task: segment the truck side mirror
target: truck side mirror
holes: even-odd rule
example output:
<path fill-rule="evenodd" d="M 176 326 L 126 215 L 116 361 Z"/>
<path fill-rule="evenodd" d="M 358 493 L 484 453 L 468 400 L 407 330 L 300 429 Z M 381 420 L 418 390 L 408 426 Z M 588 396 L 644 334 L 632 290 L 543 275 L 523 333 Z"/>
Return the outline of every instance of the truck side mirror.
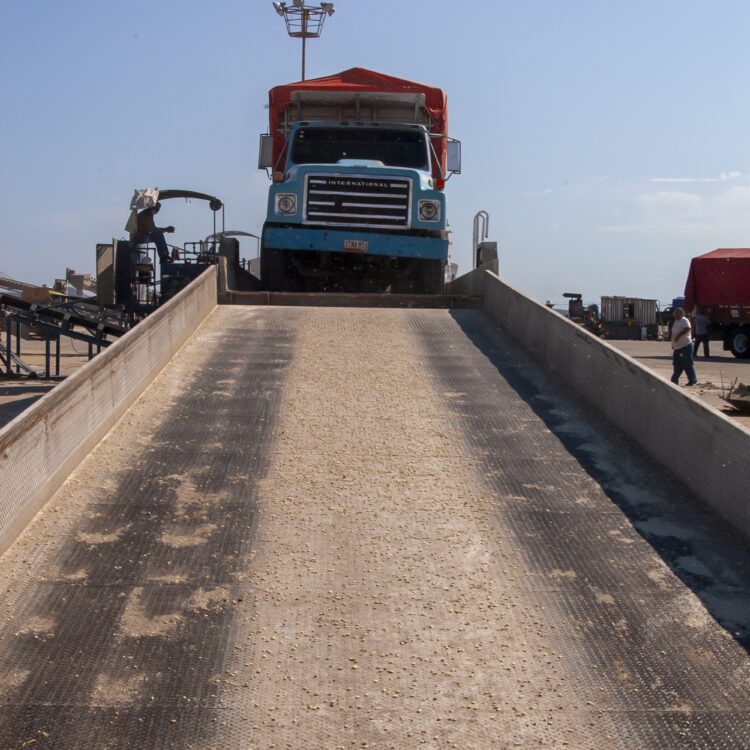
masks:
<path fill-rule="evenodd" d="M 447 171 L 451 173 L 461 174 L 461 141 L 451 140 L 447 144 L 446 161 Z"/>
<path fill-rule="evenodd" d="M 273 168 L 273 136 L 269 134 L 260 134 L 260 143 L 258 165 L 259 169 Z"/>

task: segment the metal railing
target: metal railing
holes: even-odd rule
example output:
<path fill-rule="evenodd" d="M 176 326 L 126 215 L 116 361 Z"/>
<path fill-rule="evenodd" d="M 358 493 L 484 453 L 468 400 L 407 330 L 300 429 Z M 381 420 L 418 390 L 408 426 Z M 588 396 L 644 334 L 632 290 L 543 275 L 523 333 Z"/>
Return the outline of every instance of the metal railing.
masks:
<path fill-rule="evenodd" d="M 479 210 L 474 218 L 473 225 L 473 268 L 477 268 L 479 264 L 478 249 L 481 242 L 487 240 L 489 229 L 489 216 L 488 212 L 484 210 Z"/>

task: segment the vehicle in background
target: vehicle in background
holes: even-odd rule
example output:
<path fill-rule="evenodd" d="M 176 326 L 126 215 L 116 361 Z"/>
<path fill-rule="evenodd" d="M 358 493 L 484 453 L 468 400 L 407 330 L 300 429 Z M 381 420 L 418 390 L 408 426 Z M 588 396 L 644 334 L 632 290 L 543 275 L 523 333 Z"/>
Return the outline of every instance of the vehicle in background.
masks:
<path fill-rule="evenodd" d="M 685 301 L 684 296 L 673 298 L 671 304 L 659 310 L 658 315 L 659 325 L 668 326 L 673 322 L 673 312 L 678 306 L 684 309 Z"/>
<path fill-rule="evenodd" d="M 601 320 L 599 306 L 595 304 L 591 304 L 584 306 L 581 293 L 575 293 L 565 292 L 562 296 L 568 300 L 568 310 L 567 315 L 570 320 L 582 326 L 596 335 L 601 335 Z"/>
<path fill-rule="evenodd" d="M 694 316 L 700 309 L 711 321 L 711 335 L 722 338 L 725 351 L 729 349 L 736 358 L 750 358 L 750 249 L 718 249 L 692 259 L 685 288 L 685 309 L 687 314 Z"/>
<path fill-rule="evenodd" d="M 353 68 L 334 75 L 276 87 L 269 91 L 269 133 L 261 136 L 259 167 L 269 169 L 272 177 L 261 247 L 261 281 L 268 290 L 352 291 L 436 293 L 442 291 L 449 251 L 444 188 L 449 174 L 460 172 L 460 143 L 447 136 L 447 97 L 440 89 L 360 68 Z"/>

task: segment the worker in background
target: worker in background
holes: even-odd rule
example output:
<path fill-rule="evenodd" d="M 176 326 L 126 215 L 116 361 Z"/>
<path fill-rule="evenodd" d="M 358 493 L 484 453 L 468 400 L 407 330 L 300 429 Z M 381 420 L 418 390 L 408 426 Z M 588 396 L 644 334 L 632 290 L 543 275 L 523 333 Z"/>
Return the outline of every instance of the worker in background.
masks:
<path fill-rule="evenodd" d="M 703 345 L 704 358 L 708 359 L 710 355 L 709 352 L 709 341 L 710 319 L 705 315 L 700 307 L 697 307 L 694 317 L 695 329 L 695 333 L 694 356 L 697 357 L 701 342 Z"/>
<path fill-rule="evenodd" d="M 142 210 L 137 217 L 137 227 L 134 239 L 135 244 L 153 242 L 156 246 L 161 264 L 170 261 L 170 254 L 166 241 L 164 237 L 164 233 L 174 233 L 174 226 L 160 227 L 156 227 L 154 217 L 160 210 L 161 205 L 158 201 L 153 207 Z"/>
<path fill-rule="evenodd" d="M 684 371 L 688 378 L 688 387 L 696 384 L 697 380 L 693 364 L 693 346 L 691 338 L 691 324 L 685 316 L 683 308 L 677 307 L 673 311 L 674 321 L 671 333 L 671 345 L 673 352 L 673 374 L 671 381 L 677 385 L 680 376 Z"/>

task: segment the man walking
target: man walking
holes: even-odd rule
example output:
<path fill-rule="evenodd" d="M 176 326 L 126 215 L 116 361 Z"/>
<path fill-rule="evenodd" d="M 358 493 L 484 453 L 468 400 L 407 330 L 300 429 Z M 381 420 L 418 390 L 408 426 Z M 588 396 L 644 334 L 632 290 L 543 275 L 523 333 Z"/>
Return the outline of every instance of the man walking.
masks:
<path fill-rule="evenodd" d="M 689 321 L 685 316 L 683 308 L 677 306 L 673 313 L 675 321 L 672 327 L 671 338 L 671 345 L 673 352 L 673 374 L 671 381 L 677 385 L 680 376 L 684 371 L 688 378 L 688 387 L 696 384 L 697 380 L 693 364 L 693 347 L 691 337 L 691 326 Z"/>
<path fill-rule="evenodd" d="M 703 352 L 706 359 L 710 357 L 709 349 L 710 319 L 703 312 L 701 308 L 697 308 L 694 318 L 695 329 L 694 358 L 698 356 L 701 343 L 703 343 Z"/>

